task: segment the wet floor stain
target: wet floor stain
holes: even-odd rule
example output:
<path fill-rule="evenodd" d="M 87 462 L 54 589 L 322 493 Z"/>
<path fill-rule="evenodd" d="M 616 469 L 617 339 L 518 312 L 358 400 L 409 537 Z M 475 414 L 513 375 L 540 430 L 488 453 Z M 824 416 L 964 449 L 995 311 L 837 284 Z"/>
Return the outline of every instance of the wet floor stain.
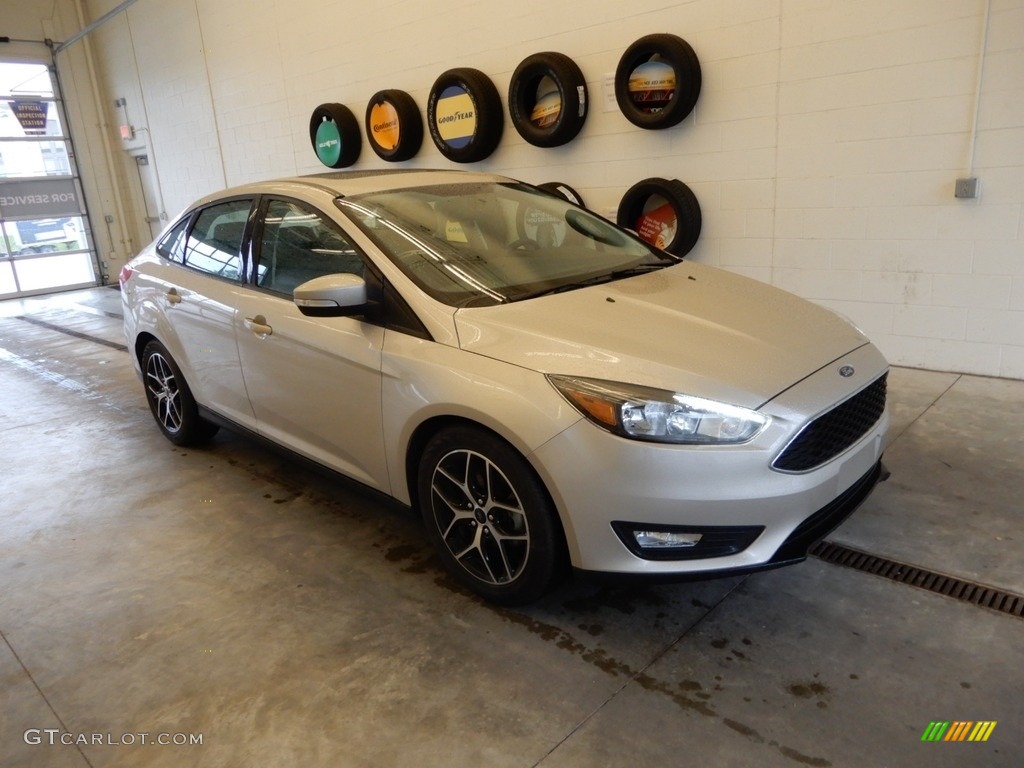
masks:
<path fill-rule="evenodd" d="M 778 746 L 778 748 L 781 754 L 795 761 L 814 768 L 829 768 L 833 764 L 827 759 L 808 756 L 788 747 L 782 746 Z M 773 743 L 772 746 L 777 746 Z"/>
<path fill-rule="evenodd" d="M 383 552 L 386 561 L 393 563 L 406 563 L 401 569 L 402 572 L 413 574 L 424 574 L 432 571 L 439 572 L 443 569 L 435 550 L 421 542 L 417 543 L 405 543 L 393 545 Z"/>
<path fill-rule="evenodd" d="M 489 604 L 467 589 L 443 568 L 433 548 L 426 542 L 401 535 L 396 543 L 396 524 L 385 523 L 378 531 L 372 546 L 380 551 L 384 560 L 411 574 L 433 573 L 435 584 L 478 605 L 612 677 L 625 680 L 623 688 L 634 683 L 646 691 L 666 697 L 682 710 L 720 721 L 731 730 L 756 743 L 770 745 L 790 760 L 815 768 L 828 768 L 832 764 L 824 758 L 805 755 L 790 747 L 766 739 L 750 726 L 720 713 L 715 705 L 714 694 L 723 690 L 720 675 L 713 686 L 706 686 L 698 680 L 688 679 L 676 682 L 666 682 L 619 659 L 593 639 L 605 636 L 608 630 L 599 617 L 609 612 L 627 616 L 647 616 L 657 623 L 674 615 L 677 609 L 658 591 L 646 588 L 603 587 L 562 600 L 561 611 L 573 624 L 568 629 L 517 610 Z M 268 485 L 269 492 L 262 494 L 264 499 L 282 505 L 302 497 L 304 505 L 341 518 L 365 521 L 369 516 L 353 508 L 355 500 L 320 489 L 306 477 L 286 477 L 263 462 L 251 462 L 246 466 L 231 457 L 225 463 Z M 716 650 L 728 652 L 727 660 L 747 660 L 748 654 L 737 647 L 742 646 L 748 651 L 753 642 L 747 637 L 737 642 L 717 636 L 709 642 Z M 800 698 L 817 698 L 823 703 L 829 691 L 823 684 L 812 681 L 791 683 L 789 693 Z M 705 612 L 713 610 L 713 605 L 692 597 L 689 604 Z M 668 647 L 673 646 L 685 637 L 688 629 Z"/>
<path fill-rule="evenodd" d="M 398 562 L 416 557 L 421 551 L 421 547 L 411 544 L 402 544 L 390 547 L 385 553 L 385 559 L 389 562 Z"/>
<path fill-rule="evenodd" d="M 752 728 L 729 718 L 723 718 L 723 722 L 726 726 L 739 733 L 750 738 L 754 738 L 762 743 L 765 740 Z"/>
<path fill-rule="evenodd" d="M 680 709 L 714 719 L 720 719 L 725 726 L 756 743 L 767 745 L 789 759 L 812 768 L 829 768 L 833 764 L 825 758 L 808 755 L 773 740 L 767 739 L 750 726 L 720 714 L 714 706 L 711 693 L 698 680 L 683 680 L 673 684 L 656 678 L 644 670 L 633 670 L 630 665 L 616 659 L 601 647 L 589 647 L 569 632 L 559 627 L 513 610 L 491 605 L 471 595 L 479 604 L 495 612 L 505 620 L 526 628 L 530 632 L 589 663 L 609 675 L 627 678 L 649 692 L 665 696 L 672 700 Z M 805 688 L 810 696 L 826 697 L 831 692 L 827 686 L 815 680 L 807 683 L 793 683 L 790 688 L 802 694 Z M 563 604 L 567 609 L 572 605 L 585 605 L 588 610 L 595 610 L 600 604 L 593 598 L 582 601 L 568 601 Z M 716 638 L 711 645 L 722 650 L 732 643 L 728 638 Z M 714 691 L 723 691 L 722 676 L 715 676 Z M 617 609 L 622 610 L 622 595 L 616 595 Z M 742 642 L 749 647 L 754 644 L 746 637 Z M 822 707 L 824 699 L 817 704 Z"/>
<path fill-rule="evenodd" d="M 776 749 L 784 756 L 796 762 L 815 768 L 829 768 L 832 764 L 828 759 L 806 755 L 794 749 L 781 744 L 774 740 L 767 739 L 754 729 L 740 722 L 727 718 L 723 718 L 723 724 L 734 731 L 759 744 L 765 744 Z"/>
<path fill-rule="evenodd" d="M 822 709 L 827 709 L 829 705 L 829 698 L 831 694 L 831 690 L 823 684 L 815 680 L 803 683 L 792 683 L 786 687 L 787 692 L 793 696 L 802 699 L 808 700 L 817 699 L 816 704 L 817 708 Z"/>
<path fill-rule="evenodd" d="M 644 672 L 634 676 L 634 681 L 646 690 L 668 696 L 676 705 L 685 710 L 692 711 L 708 717 L 717 718 L 718 714 L 710 704 L 703 700 L 687 695 L 688 691 L 680 690 L 678 684 L 675 688 L 671 684 L 658 680 Z"/>
<path fill-rule="evenodd" d="M 653 590 L 643 589 L 603 587 L 591 594 L 584 596 L 571 598 L 563 601 L 563 608 L 572 613 L 592 613 L 606 609 L 611 609 L 626 615 L 633 615 L 639 610 L 645 608 L 658 608 L 665 605 L 665 599 Z"/>
<path fill-rule="evenodd" d="M 817 682 L 811 682 L 807 683 L 795 683 L 787 686 L 787 691 L 794 696 L 805 699 L 830 694 L 830 689 L 826 686 Z"/>

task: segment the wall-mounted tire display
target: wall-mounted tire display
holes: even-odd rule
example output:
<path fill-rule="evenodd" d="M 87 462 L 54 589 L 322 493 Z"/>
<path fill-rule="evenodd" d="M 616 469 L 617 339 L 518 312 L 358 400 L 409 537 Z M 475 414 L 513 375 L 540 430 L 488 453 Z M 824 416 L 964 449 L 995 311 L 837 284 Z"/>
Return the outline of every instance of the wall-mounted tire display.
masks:
<path fill-rule="evenodd" d="M 430 90 L 427 111 L 427 121 L 431 137 L 441 154 L 453 162 L 470 163 L 485 159 L 495 150 L 501 139 L 504 121 L 500 96 L 492 81 L 483 72 L 470 68 L 457 68 L 445 71 L 438 77 Z"/>
<path fill-rule="evenodd" d="M 702 224 L 701 210 L 696 197 L 688 186 L 679 180 L 659 178 L 647 178 L 630 187 L 621 199 L 617 212 L 617 225 L 634 230 L 644 241 L 678 256 L 684 256 L 693 248 L 699 237 Z"/>
<path fill-rule="evenodd" d="M 584 201 L 581 195 L 569 185 L 559 182 L 547 182 L 538 185 L 539 188 L 551 193 L 559 196 L 572 203 L 581 207 L 585 207 Z"/>
<path fill-rule="evenodd" d="M 406 91 L 390 89 L 380 91 L 372 96 L 367 105 L 365 117 L 365 128 L 369 144 L 375 153 L 384 160 L 391 162 L 398 162 L 410 159 L 420 150 L 423 137 L 423 126 L 421 114 L 413 98 Z"/>
<path fill-rule="evenodd" d="M 339 103 L 326 103 L 320 105 L 313 111 L 309 126 L 310 139 L 314 150 L 318 158 L 325 165 L 332 168 L 348 167 L 357 160 L 361 150 L 361 136 L 357 119 L 350 109 Z"/>
<path fill-rule="evenodd" d="M 513 73 L 509 87 L 508 106 L 512 122 L 517 131 L 528 143 L 540 147 L 556 147 L 571 141 L 580 131 L 586 119 L 588 106 L 586 82 L 580 69 L 572 59 L 560 53 L 544 52 L 531 55 L 522 61 Z"/>
<path fill-rule="evenodd" d="M 661 129 L 676 125 L 689 115 L 695 105 L 699 95 L 702 81 L 699 61 L 692 47 L 684 40 L 672 34 L 659 33 L 641 37 L 626 49 L 619 61 L 615 76 L 615 96 L 622 114 L 633 124 L 643 129 Z"/>

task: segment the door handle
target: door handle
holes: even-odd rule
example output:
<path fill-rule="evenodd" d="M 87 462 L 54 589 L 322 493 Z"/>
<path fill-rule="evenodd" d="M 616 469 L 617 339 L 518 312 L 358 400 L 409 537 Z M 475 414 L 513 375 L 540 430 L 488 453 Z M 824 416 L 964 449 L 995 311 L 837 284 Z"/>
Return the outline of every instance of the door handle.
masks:
<path fill-rule="evenodd" d="M 171 305 L 175 305 L 180 303 L 182 301 L 182 297 L 175 288 L 171 287 L 166 294 L 166 298 Z"/>
<path fill-rule="evenodd" d="M 272 327 L 267 323 L 266 319 L 261 313 L 252 318 L 245 318 L 245 326 L 256 335 L 261 336 L 271 335 L 273 331 Z"/>

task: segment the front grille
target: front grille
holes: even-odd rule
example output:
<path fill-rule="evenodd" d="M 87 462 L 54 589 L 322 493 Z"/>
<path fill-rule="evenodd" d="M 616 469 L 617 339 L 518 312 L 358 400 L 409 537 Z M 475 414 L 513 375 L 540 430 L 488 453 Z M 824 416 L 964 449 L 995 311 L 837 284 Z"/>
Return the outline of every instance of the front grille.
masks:
<path fill-rule="evenodd" d="M 793 472 L 807 471 L 827 462 L 854 444 L 873 427 L 881 417 L 885 407 L 887 373 L 866 388 L 830 411 L 810 422 L 790 443 L 771 465 L 777 470 Z"/>

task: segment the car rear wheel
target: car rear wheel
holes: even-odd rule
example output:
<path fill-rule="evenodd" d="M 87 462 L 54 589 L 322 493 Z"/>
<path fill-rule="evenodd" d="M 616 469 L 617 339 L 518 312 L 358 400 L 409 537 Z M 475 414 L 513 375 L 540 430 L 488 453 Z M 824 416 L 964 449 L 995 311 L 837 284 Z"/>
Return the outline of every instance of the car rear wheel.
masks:
<path fill-rule="evenodd" d="M 202 419 L 192 394 L 176 363 L 163 345 L 154 339 L 145 346 L 142 359 L 143 378 L 147 400 L 157 425 L 168 439 L 176 445 L 195 445 L 209 440 L 218 430 L 217 426 Z"/>
<path fill-rule="evenodd" d="M 447 569 L 460 581 L 487 600 L 504 605 L 520 605 L 537 599 L 552 585 L 564 562 L 562 537 L 553 506 L 543 486 L 517 451 L 493 434 L 474 427 L 454 427 L 438 433 L 427 443 L 418 470 L 418 495 L 425 526 Z"/>

